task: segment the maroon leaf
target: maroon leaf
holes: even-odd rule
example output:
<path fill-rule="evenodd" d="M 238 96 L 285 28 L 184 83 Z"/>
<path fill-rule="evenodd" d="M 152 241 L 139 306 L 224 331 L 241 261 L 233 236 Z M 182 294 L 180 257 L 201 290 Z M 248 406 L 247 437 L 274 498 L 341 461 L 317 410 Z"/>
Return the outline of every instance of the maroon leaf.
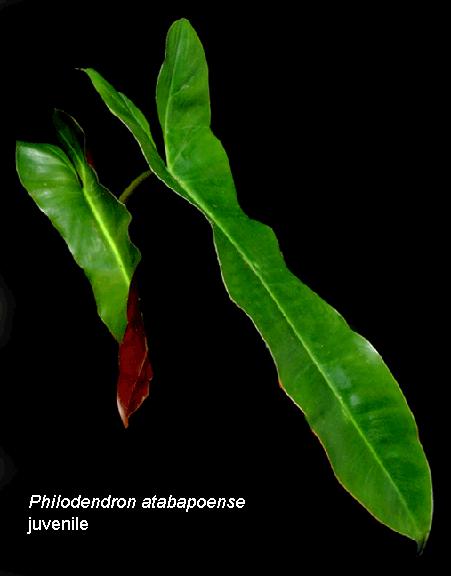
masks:
<path fill-rule="evenodd" d="M 119 347 L 119 376 L 117 386 L 117 402 L 119 413 L 126 429 L 128 426 L 128 420 L 131 414 L 136 411 L 149 394 L 149 383 L 153 375 L 150 363 L 143 319 L 139 307 L 139 299 L 136 278 L 134 273 L 130 286 L 127 304 L 127 326 L 122 340 Z M 95 170 L 94 163 L 89 149 L 85 148 L 86 161 Z"/>
<path fill-rule="evenodd" d="M 149 394 L 149 382 L 154 374 L 150 364 L 143 319 L 139 307 L 139 300 L 135 273 L 131 282 L 127 306 L 127 325 L 125 333 L 119 348 L 119 376 L 117 388 L 117 403 L 120 415 L 125 427 L 128 428 L 128 420 L 131 414 L 136 411 Z"/>

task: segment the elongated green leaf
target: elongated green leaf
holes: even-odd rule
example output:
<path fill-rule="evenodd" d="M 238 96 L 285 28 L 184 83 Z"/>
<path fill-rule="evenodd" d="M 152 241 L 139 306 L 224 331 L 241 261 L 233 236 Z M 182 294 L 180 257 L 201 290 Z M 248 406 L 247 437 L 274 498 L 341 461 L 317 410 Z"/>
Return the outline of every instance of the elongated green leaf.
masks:
<path fill-rule="evenodd" d="M 139 142 L 152 170 L 178 193 L 198 207 L 211 222 L 223 278 L 230 296 L 250 317 L 268 345 L 277 367 L 281 385 L 303 412 L 325 449 L 336 476 L 343 486 L 376 517 L 391 528 L 416 540 L 421 550 L 431 529 L 432 495 L 430 470 L 419 439 L 415 420 L 397 383 L 372 345 L 348 327 L 343 317 L 306 286 L 287 269 L 274 234 L 268 226 L 248 218 L 239 206 L 227 156 L 220 142 L 210 130 L 210 111 L 207 67 L 203 48 L 194 30 L 186 19 L 174 23 L 168 34 L 165 60 L 157 83 L 157 109 L 165 140 L 166 168 L 151 149 L 153 139 L 133 125 L 135 113 L 121 114 L 116 108 L 117 92 L 94 71 L 87 71 L 97 89 L 108 105 L 128 126 Z"/>
<path fill-rule="evenodd" d="M 54 117 L 58 135 L 69 156 L 55 145 L 17 142 L 16 163 L 20 180 L 38 206 L 49 218 L 66 242 L 77 263 L 82 267 L 92 286 L 100 316 L 116 339 L 121 342 L 127 323 L 127 303 L 131 278 L 140 258 L 139 250 L 129 241 L 128 230 L 131 218 L 127 209 L 106 189 L 100 185 L 95 172 L 86 160 L 84 134 L 73 118 L 56 110 Z"/>

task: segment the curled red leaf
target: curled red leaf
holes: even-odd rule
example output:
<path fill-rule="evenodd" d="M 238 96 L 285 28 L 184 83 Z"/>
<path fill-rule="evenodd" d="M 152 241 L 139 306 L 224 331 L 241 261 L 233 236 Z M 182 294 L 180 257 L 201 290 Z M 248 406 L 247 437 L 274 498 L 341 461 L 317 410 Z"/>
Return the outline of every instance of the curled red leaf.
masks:
<path fill-rule="evenodd" d="M 142 315 L 139 308 L 139 300 L 137 288 L 136 275 L 134 274 L 131 282 L 127 306 L 127 325 L 125 333 L 119 348 L 119 375 L 117 389 L 117 403 L 120 415 L 125 427 L 128 428 L 128 420 L 131 414 L 136 411 L 149 394 L 149 383 L 153 375 L 152 369 L 150 364 L 147 343 Z"/>

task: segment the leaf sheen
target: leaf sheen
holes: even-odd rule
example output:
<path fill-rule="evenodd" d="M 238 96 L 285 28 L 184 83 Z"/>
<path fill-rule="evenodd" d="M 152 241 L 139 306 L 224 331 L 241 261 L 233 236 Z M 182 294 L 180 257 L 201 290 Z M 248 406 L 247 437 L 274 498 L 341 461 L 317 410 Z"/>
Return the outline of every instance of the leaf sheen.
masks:
<path fill-rule="evenodd" d="M 239 206 L 227 155 L 220 142 L 211 132 L 208 70 L 202 45 L 189 22 L 183 19 L 174 23 L 168 33 L 165 60 L 157 82 L 157 110 L 165 141 L 166 167 L 153 146 L 153 140 L 141 130 L 135 130 L 132 117 L 113 109 L 117 92 L 96 71 L 86 70 L 100 94 L 110 108 L 129 128 L 136 137 L 151 168 L 166 184 L 201 210 L 211 223 L 223 280 L 230 296 L 249 316 L 267 344 L 277 367 L 280 385 L 301 409 L 324 448 L 338 480 L 374 516 L 389 527 L 417 541 L 420 551 L 424 546 L 430 530 L 432 515 L 432 491 L 430 469 L 420 442 L 414 418 L 399 387 L 380 356 L 368 341 L 350 329 L 343 317 L 289 271 L 280 252 L 275 234 L 268 226 L 247 217 Z"/>

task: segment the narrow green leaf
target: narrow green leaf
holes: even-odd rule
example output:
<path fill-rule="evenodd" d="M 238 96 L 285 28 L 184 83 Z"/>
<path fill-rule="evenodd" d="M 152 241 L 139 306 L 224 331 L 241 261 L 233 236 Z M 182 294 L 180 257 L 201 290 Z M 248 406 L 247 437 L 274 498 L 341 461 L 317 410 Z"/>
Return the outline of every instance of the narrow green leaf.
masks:
<path fill-rule="evenodd" d="M 416 540 L 421 550 L 430 532 L 432 512 L 432 491 L 430 470 L 418 436 L 415 420 L 398 385 L 379 355 L 369 342 L 350 329 L 343 317 L 306 286 L 287 269 L 274 233 L 268 226 L 247 217 L 239 206 L 227 156 L 220 142 L 211 132 L 207 64 L 202 46 L 194 30 L 186 19 L 174 23 L 168 34 L 165 60 L 157 83 L 157 110 L 164 137 L 167 167 L 149 151 L 150 145 L 142 131 L 133 129 L 133 118 L 113 110 L 128 126 L 139 142 L 152 170 L 173 189 L 199 208 L 212 224 L 222 275 L 230 296 L 250 317 L 268 345 L 277 367 L 281 385 L 302 411 L 325 449 L 336 476 L 343 486 L 377 518 L 391 528 Z M 88 71 L 96 87 L 109 106 L 115 106 L 115 89 L 98 79 L 100 75 Z"/>
<path fill-rule="evenodd" d="M 82 267 L 92 286 L 99 314 L 116 339 L 121 342 L 127 323 L 127 302 L 131 278 L 140 258 L 139 250 L 130 242 L 128 232 L 131 216 L 125 207 L 105 188 L 99 184 L 96 173 L 86 161 L 83 131 L 73 118 L 57 110 L 53 116 L 58 135 L 69 157 L 59 147 L 49 144 L 17 143 L 16 154 L 17 171 L 22 184 L 39 207 L 49 218 L 66 242 L 77 263 Z"/>

